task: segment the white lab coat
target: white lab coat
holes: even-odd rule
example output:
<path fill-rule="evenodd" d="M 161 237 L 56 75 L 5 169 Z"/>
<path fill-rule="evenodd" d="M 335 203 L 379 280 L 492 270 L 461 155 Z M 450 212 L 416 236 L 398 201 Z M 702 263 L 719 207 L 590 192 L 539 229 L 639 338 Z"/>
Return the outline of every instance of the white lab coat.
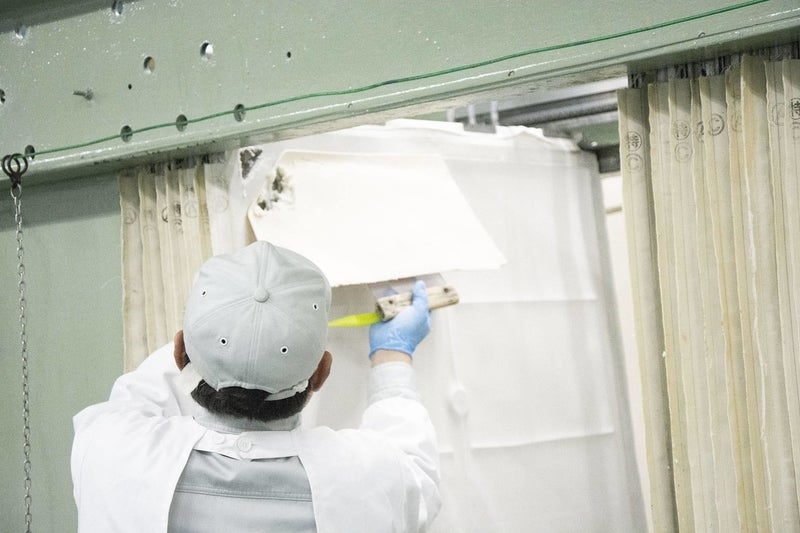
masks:
<path fill-rule="evenodd" d="M 72 457 L 74 496 L 78 508 L 79 532 L 166 532 L 171 501 L 179 478 L 193 448 L 244 460 L 298 455 L 305 468 L 311 489 L 316 525 L 319 533 L 424 531 L 439 511 L 438 460 L 433 429 L 424 406 L 414 400 L 391 393 L 367 406 L 360 429 L 336 431 L 323 427 L 285 431 L 255 431 L 236 434 L 220 433 L 202 426 L 191 415 L 192 401 L 188 394 L 197 382 L 196 373 L 178 372 L 172 360 L 172 344 L 153 353 L 137 370 L 119 377 L 107 402 L 86 408 L 74 418 L 75 436 Z M 409 369 L 380 365 L 375 370 L 404 373 Z"/>

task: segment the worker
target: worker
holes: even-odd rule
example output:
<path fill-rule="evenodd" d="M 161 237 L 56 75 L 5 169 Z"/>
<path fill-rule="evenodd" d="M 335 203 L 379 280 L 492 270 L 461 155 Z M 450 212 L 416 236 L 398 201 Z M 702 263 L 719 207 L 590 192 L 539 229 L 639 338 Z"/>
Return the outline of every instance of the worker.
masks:
<path fill-rule="evenodd" d="M 370 326 L 370 360 L 368 404 L 359 428 L 336 431 L 325 427 L 302 427 L 300 415 L 310 396 L 322 387 L 331 371 L 332 355 L 325 349 L 331 289 L 322 272 L 305 257 L 266 242 L 257 242 L 231 255 L 214 256 L 201 267 L 186 304 L 182 328 L 170 344 L 152 353 L 137 369 L 118 378 L 106 402 L 86 408 L 74 418 L 75 437 L 72 454 L 72 472 L 80 532 L 202 532 L 311 531 L 338 533 L 425 531 L 440 509 L 437 451 L 433 426 L 415 391 L 412 353 L 430 330 L 430 314 L 422 281 L 414 285 L 412 305 L 392 320 Z"/>

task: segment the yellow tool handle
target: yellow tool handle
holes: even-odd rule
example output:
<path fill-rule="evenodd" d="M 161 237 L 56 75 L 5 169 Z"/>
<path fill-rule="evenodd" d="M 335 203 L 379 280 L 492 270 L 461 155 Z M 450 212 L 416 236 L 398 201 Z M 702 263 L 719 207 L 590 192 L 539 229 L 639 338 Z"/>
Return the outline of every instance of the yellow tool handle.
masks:
<path fill-rule="evenodd" d="M 373 313 L 368 313 L 345 316 L 331 321 L 328 324 L 329 327 L 354 327 L 367 326 L 381 321 L 381 315 L 377 312 L 371 312 Z"/>
<path fill-rule="evenodd" d="M 377 300 L 377 311 L 381 316 L 381 320 L 385 321 L 394 317 L 404 309 L 410 306 L 412 302 L 412 292 L 409 291 L 383 297 Z M 453 286 L 434 286 L 425 288 L 428 299 L 428 308 L 432 310 L 456 304 L 459 300 L 459 295 Z"/>

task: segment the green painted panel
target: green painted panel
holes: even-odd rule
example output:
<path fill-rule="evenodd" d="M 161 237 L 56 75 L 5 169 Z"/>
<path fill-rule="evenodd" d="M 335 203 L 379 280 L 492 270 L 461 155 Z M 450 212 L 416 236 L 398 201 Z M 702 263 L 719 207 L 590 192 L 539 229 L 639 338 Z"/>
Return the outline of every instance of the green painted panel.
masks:
<path fill-rule="evenodd" d="M 77 525 L 69 466 L 72 432 L 71 417 L 84 406 L 106 399 L 113 381 L 122 371 L 121 265 L 119 204 L 116 179 L 107 177 L 69 180 L 36 187 L 25 187 L 22 195 L 28 332 L 31 421 L 34 531 L 74 531 Z M 4 452 L 0 456 L 0 513 L 3 531 L 24 531 L 22 447 L 22 387 L 17 300 L 17 257 L 11 200 L 5 191 L 0 200 L 0 304 L 0 373 L 3 378 L 0 390 L 0 447 Z"/>
<path fill-rule="evenodd" d="M 565 76 L 592 77 L 624 74 L 626 64 L 668 57 L 702 57 L 742 42 L 800 28 L 800 7 L 795 0 L 681 0 L 646 4 L 633 0 L 582 1 L 476 0 L 424 2 L 231 0 L 227 1 L 143 0 L 113 3 L 109 1 L 26 10 L 20 7 L 0 23 L 0 137 L 0 153 L 21 152 L 29 145 L 38 155 L 28 176 L 85 171 L 88 164 L 131 164 L 132 160 L 154 159 L 166 153 L 206 151 L 384 119 L 389 116 L 421 114 L 476 98 L 475 93 L 518 94 L 565 80 Z M 248 110 L 239 122 L 233 111 L 238 104 Z M 120 136 L 125 127 L 134 132 L 127 141 Z M 73 92 L 92 90 L 90 100 Z M 189 122 L 180 130 L 181 115 Z"/>

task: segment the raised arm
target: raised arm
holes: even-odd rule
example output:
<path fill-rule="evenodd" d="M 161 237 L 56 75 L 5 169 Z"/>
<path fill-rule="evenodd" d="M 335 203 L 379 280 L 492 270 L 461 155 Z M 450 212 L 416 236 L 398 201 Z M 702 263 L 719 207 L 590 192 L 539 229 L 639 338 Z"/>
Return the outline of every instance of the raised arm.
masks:
<path fill-rule="evenodd" d="M 430 332 L 431 320 L 424 283 L 418 280 L 414 285 L 412 305 L 390 321 L 374 324 L 370 329 L 370 358 L 372 362 L 372 369 L 370 374 L 368 406 L 363 416 L 361 428 L 375 431 L 391 441 L 405 454 L 411 479 L 420 496 L 418 523 L 422 530 L 436 516 L 441 505 L 438 488 L 439 478 L 439 463 L 435 432 L 427 411 L 419 400 L 415 385 L 412 358 L 417 346 Z"/>

